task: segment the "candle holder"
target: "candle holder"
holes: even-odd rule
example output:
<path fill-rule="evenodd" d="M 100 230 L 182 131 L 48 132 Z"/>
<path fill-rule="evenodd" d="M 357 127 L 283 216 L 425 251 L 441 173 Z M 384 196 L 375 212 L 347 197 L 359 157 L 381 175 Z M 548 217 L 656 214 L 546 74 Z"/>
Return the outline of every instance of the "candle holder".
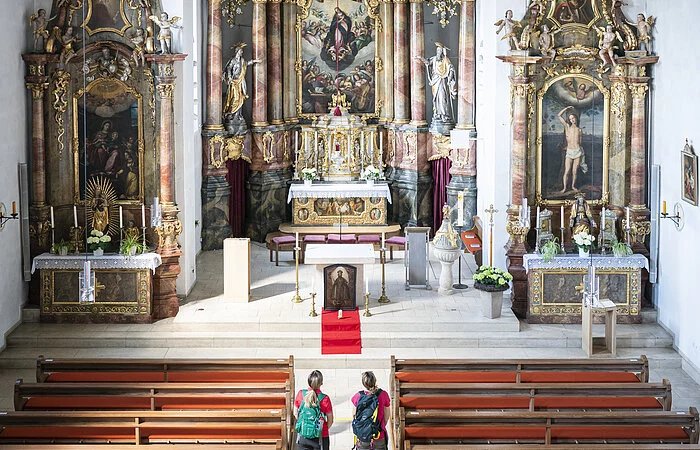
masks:
<path fill-rule="evenodd" d="M 628 221 L 624 229 L 626 234 L 626 242 L 629 247 L 630 245 L 630 235 L 631 229 L 630 224 Z"/>
<path fill-rule="evenodd" d="M 78 255 L 83 248 L 82 245 L 82 232 L 83 228 L 80 226 L 76 227 L 71 227 L 70 235 L 74 244 L 74 253 Z"/>
<path fill-rule="evenodd" d="M 665 218 L 669 219 L 673 222 L 675 226 L 678 231 L 682 230 L 684 225 L 684 220 L 682 216 L 683 209 L 679 203 L 676 203 L 673 208 L 673 215 L 668 214 L 667 212 L 663 212 L 660 214 L 660 218 Z"/>
<path fill-rule="evenodd" d="M 52 253 L 54 252 L 55 240 L 55 229 L 52 225 L 51 227 L 51 246 L 50 248 Z"/>
<path fill-rule="evenodd" d="M 540 253 L 540 249 L 539 245 L 541 228 L 538 223 L 538 226 L 535 228 L 536 232 L 536 239 L 534 252 L 537 254 Z"/>
<path fill-rule="evenodd" d="M 142 243 L 145 250 L 146 247 L 146 228 L 144 225 L 142 228 Z"/>
<path fill-rule="evenodd" d="M 310 293 L 311 297 L 311 311 L 309 314 L 309 316 L 313 317 L 317 317 L 318 315 L 315 310 L 315 299 L 316 293 Z"/>
<path fill-rule="evenodd" d="M 295 294 L 291 300 L 294 303 L 300 303 L 304 301 L 299 294 L 299 257 L 300 247 L 296 246 L 294 249 L 295 255 Z"/>
<path fill-rule="evenodd" d="M 1 232 L 5 225 L 9 220 L 18 219 L 19 219 L 19 215 L 16 211 L 11 214 L 7 216 L 5 206 L 3 203 L 0 203 L 0 230 Z"/>
<path fill-rule="evenodd" d="M 383 247 L 380 250 L 380 259 L 382 270 L 382 278 L 381 287 L 382 291 L 381 295 L 378 299 L 378 303 L 389 303 L 390 299 L 386 295 L 386 282 L 385 275 L 386 253 L 387 248 Z"/>
<path fill-rule="evenodd" d="M 565 252 L 564 241 L 564 232 L 565 228 L 564 227 L 560 227 L 560 232 L 561 244 L 560 249 L 561 247 L 561 253 L 563 254 L 567 253 Z"/>
<path fill-rule="evenodd" d="M 372 315 L 369 309 L 369 292 L 368 292 L 366 293 L 365 294 L 365 310 L 363 314 L 364 317 L 371 317 Z"/>

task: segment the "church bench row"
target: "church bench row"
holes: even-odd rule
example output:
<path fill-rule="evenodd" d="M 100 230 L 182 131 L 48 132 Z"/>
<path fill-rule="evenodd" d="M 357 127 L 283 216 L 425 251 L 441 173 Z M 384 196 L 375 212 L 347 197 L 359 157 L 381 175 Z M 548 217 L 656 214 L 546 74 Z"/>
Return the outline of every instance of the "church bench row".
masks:
<path fill-rule="evenodd" d="M 612 410 L 623 409 L 656 409 L 670 411 L 672 402 L 671 384 L 666 380 L 661 383 L 446 383 L 409 383 L 399 382 L 395 393 L 396 407 L 402 407 L 408 410 L 435 409 L 487 410 L 498 409 L 522 409 L 531 411 L 575 409 L 579 410 L 592 409 Z"/>
<path fill-rule="evenodd" d="M 609 444 L 698 444 L 698 411 L 693 407 L 688 412 L 650 411 L 588 411 L 566 412 L 555 411 L 533 412 L 511 411 L 457 411 L 433 410 L 407 411 L 401 408 L 399 413 L 400 419 L 398 448 L 406 450 L 418 444 L 542 444 L 546 445 L 597 444 L 602 448 Z"/>
<path fill-rule="evenodd" d="M 14 390 L 14 405 L 16 411 L 35 410 L 191 410 L 240 409 L 282 409 L 291 412 L 289 380 L 283 383 L 237 383 L 233 384 L 217 383 L 26 383 L 17 379 Z"/>
<path fill-rule="evenodd" d="M 414 444 L 410 441 L 405 441 L 403 450 L 513 450 L 513 444 L 500 445 L 498 444 L 470 444 L 466 445 L 462 444 Z M 629 444 L 605 444 L 604 450 L 696 450 L 700 449 L 700 444 L 641 444 L 631 443 Z M 549 449 L 566 450 L 601 450 L 601 444 L 575 444 L 571 445 L 561 444 L 550 445 L 534 444 L 530 445 L 526 444 L 517 444 L 517 450 L 545 450 Z"/>
<path fill-rule="evenodd" d="M 188 450 L 247 450 L 251 449 L 256 450 L 284 450 L 281 441 L 277 441 L 273 443 L 252 442 L 240 443 L 214 444 L 184 443 L 178 443 L 176 448 L 174 444 L 148 444 L 148 450 L 174 450 L 174 448 Z M 45 444 L 15 444 L 11 445 L 3 446 L 4 449 L 31 450 L 45 450 L 49 447 Z M 84 450 L 90 445 L 82 444 L 50 444 L 50 450 Z M 122 444 L 99 444 L 98 450 L 123 450 L 125 446 Z"/>
<path fill-rule="evenodd" d="M 185 411 L 107 412 L 103 411 L 79 412 L 10 412 L 0 415 L 0 445 L 25 444 L 45 445 L 50 449 L 55 444 L 82 444 L 96 448 L 98 444 L 142 445 L 157 444 L 186 444 L 219 443 L 247 444 L 247 448 L 254 448 L 258 444 L 282 449 L 287 448 L 286 427 L 286 412 L 282 409 L 272 410 L 201 411 Z"/>

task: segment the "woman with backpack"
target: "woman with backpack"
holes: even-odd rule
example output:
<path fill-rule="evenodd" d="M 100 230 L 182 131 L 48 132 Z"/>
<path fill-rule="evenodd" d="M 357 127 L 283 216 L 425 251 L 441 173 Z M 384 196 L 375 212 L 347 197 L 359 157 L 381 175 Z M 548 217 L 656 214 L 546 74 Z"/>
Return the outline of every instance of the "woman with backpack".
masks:
<path fill-rule="evenodd" d="M 294 400 L 294 414 L 297 420 L 295 428 L 298 434 L 297 446 L 298 450 L 329 450 L 330 446 L 329 429 L 333 422 L 332 404 L 329 396 L 322 393 L 320 388 L 323 384 L 323 374 L 319 371 L 314 369 L 307 378 L 309 389 L 299 390 Z"/>
<path fill-rule="evenodd" d="M 386 425 L 390 412 L 390 399 L 388 393 L 376 387 L 376 378 L 373 372 L 367 371 L 362 374 L 362 383 L 365 389 L 354 395 L 351 400 L 353 407 L 353 417 L 352 426 L 355 437 L 355 449 L 360 450 L 387 450 L 387 436 Z"/>

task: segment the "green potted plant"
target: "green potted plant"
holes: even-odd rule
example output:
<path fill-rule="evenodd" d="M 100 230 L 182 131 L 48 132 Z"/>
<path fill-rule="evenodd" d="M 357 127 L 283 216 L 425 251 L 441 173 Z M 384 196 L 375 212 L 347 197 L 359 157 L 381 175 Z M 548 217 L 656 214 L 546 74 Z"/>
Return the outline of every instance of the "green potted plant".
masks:
<path fill-rule="evenodd" d="M 381 177 L 381 171 L 370 164 L 361 172 L 360 178 L 366 180 L 368 184 L 372 184 Z"/>
<path fill-rule="evenodd" d="M 315 168 L 304 168 L 301 172 L 301 177 L 304 181 L 304 184 L 308 186 L 312 184 L 312 181 L 317 179 L 317 172 Z"/>
<path fill-rule="evenodd" d="M 579 232 L 573 236 L 573 241 L 578 249 L 579 253 L 579 257 L 585 258 L 589 257 L 590 251 L 594 246 L 595 238 L 590 234 L 586 232 Z"/>
<path fill-rule="evenodd" d="M 51 253 L 57 254 L 61 256 L 66 256 L 71 248 L 72 248 L 72 244 L 64 240 L 62 240 L 57 243 L 54 243 L 52 249 L 51 248 Z"/>
<path fill-rule="evenodd" d="M 120 245 L 120 253 L 125 256 L 128 257 L 134 256 L 138 253 L 144 253 L 146 249 L 142 243 L 139 236 L 131 234 L 126 234 L 122 239 Z"/>
<path fill-rule="evenodd" d="M 111 240 L 110 236 L 98 230 L 93 229 L 87 239 L 88 248 L 92 251 L 95 256 L 102 256 L 104 252 L 108 247 Z"/>
<path fill-rule="evenodd" d="M 513 278 L 511 274 L 504 270 L 489 266 L 481 266 L 473 276 L 474 284 L 474 288 L 480 291 L 481 307 L 483 316 L 491 319 L 500 317 L 501 313 L 503 298 L 503 292 L 510 287 L 509 283 Z"/>
<path fill-rule="evenodd" d="M 552 260 L 561 250 L 561 248 L 557 241 L 557 237 L 544 243 L 541 247 L 540 251 L 544 262 L 548 262 Z"/>
<path fill-rule="evenodd" d="M 631 247 L 625 242 L 618 242 L 612 245 L 612 250 L 613 254 L 617 257 L 625 257 L 629 256 L 633 254 Z"/>

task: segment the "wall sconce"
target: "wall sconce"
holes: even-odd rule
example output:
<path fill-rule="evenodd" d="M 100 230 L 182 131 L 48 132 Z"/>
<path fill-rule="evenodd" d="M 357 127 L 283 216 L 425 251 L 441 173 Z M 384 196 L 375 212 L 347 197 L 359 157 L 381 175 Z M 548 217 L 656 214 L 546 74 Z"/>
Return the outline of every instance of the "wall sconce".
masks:
<path fill-rule="evenodd" d="M 684 217 L 683 219 L 684 212 L 682 206 L 679 202 L 676 202 L 673 207 L 673 216 L 667 213 L 666 201 L 662 201 L 662 211 L 660 215 L 661 218 L 667 218 L 673 221 L 677 231 L 681 231 L 684 226 Z"/>
<path fill-rule="evenodd" d="M 7 221 L 14 219 L 19 219 L 19 215 L 17 212 L 17 206 L 15 200 L 12 203 L 12 213 L 9 215 L 7 215 L 7 211 L 4 203 L 0 203 L 0 231 L 2 231 Z"/>

